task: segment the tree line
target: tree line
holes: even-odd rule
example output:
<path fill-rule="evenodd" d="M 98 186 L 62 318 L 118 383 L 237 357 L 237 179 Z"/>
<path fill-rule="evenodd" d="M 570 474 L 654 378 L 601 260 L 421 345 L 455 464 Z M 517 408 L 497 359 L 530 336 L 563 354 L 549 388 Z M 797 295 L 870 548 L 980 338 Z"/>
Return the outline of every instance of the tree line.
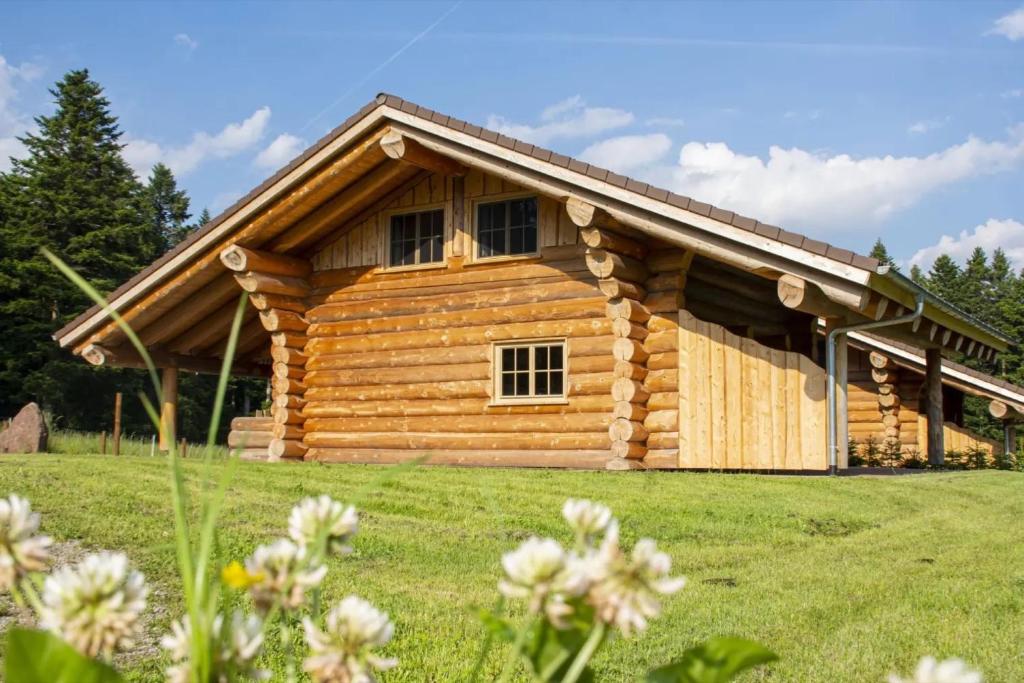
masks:
<path fill-rule="evenodd" d="M 997 247 L 990 256 L 982 247 L 976 247 L 962 267 L 948 254 L 939 255 L 926 272 L 916 265 L 911 267 L 909 275 L 911 279 L 958 308 L 1008 334 L 1015 340 L 1024 339 L 1024 269 L 1016 272 L 1004 251 Z M 1024 385 L 1024 350 L 1016 344 L 1007 351 L 997 355 L 994 361 L 985 362 L 962 354 L 954 354 L 953 360 L 1018 385 Z M 965 400 L 964 417 L 966 427 L 985 436 L 1001 438 L 1002 426 L 989 415 L 988 408 L 989 400 L 966 396 Z M 893 267 L 897 266 L 880 239 L 875 244 L 870 255 Z"/>
<path fill-rule="evenodd" d="M 55 270 L 39 251 L 44 246 L 61 257 L 106 295 L 210 219 L 205 209 L 193 221 L 189 198 L 167 166 L 158 162 L 146 179 L 139 179 L 123 158 L 122 132 L 100 85 L 83 69 L 68 72 L 51 90 L 55 107 L 52 114 L 35 117 L 36 130 L 20 138 L 27 153 L 0 176 L 0 416 L 11 416 L 28 401 L 38 401 L 56 428 L 97 431 L 110 429 L 115 392 L 125 393 L 123 425 L 128 432 L 147 433 L 153 430 L 136 396 L 148 388 L 140 370 L 95 368 L 59 348 L 50 336 L 91 305 L 90 300 Z M 180 380 L 179 433 L 186 438 L 199 441 L 205 433 L 217 378 L 184 373 Z M 265 394 L 264 381 L 238 378 L 232 384 L 223 425 L 247 405 L 259 405 Z"/>

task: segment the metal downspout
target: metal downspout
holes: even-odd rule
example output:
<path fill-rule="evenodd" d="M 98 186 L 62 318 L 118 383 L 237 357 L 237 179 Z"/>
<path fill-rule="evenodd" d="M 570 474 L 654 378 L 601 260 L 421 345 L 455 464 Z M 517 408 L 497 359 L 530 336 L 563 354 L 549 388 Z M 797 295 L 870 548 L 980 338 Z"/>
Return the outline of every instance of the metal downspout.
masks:
<path fill-rule="evenodd" d="M 910 313 L 887 320 L 873 321 L 834 328 L 827 334 L 827 399 L 828 429 L 828 454 L 829 470 L 831 475 L 838 475 L 838 423 L 836 392 L 836 339 L 838 335 L 850 332 L 881 328 L 914 321 L 922 315 L 925 303 L 925 297 L 923 292 L 917 292 L 915 296 L 915 309 Z"/>

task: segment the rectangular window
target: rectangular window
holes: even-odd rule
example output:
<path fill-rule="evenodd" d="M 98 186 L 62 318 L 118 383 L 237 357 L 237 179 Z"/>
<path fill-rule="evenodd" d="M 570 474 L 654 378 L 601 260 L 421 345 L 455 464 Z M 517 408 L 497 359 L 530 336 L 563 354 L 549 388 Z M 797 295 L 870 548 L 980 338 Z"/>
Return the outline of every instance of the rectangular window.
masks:
<path fill-rule="evenodd" d="M 513 400 L 562 399 L 566 398 L 565 342 L 553 342 L 521 343 L 496 345 L 495 356 L 496 397 L 503 401 Z"/>
<path fill-rule="evenodd" d="M 477 257 L 482 258 L 535 253 L 537 249 L 537 198 L 528 197 L 494 202 L 477 204 L 476 226 L 478 250 Z"/>
<path fill-rule="evenodd" d="M 389 246 L 389 265 L 393 267 L 443 262 L 444 230 L 444 213 L 441 209 L 412 213 L 392 215 L 390 219 Z"/>

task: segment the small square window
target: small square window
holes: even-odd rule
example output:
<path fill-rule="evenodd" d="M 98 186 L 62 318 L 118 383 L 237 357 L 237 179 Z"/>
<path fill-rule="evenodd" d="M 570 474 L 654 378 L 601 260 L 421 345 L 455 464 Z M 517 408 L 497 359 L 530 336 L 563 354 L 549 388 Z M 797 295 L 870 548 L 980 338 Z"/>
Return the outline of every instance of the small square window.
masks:
<path fill-rule="evenodd" d="M 389 237 L 389 266 L 393 267 L 443 262 L 444 234 L 444 212 L 440 209 L 428 211 L 404 214 L 391 215 Z"/>
<path fill-rule="evenodd" d="M 537 252 L 537 200 L 534 196 L 497 202 L 478 204 L 476 225 L 477 237 L 477 257 L 482 258 L 511 255 L 530 254 Z"/>
<path fill-rule="evenodd" d="M 496 391 L 498 400 L 539 400 L 564 399 L 566 383 L 565 376 L 565 341 L 553 342 L 521 343 L 506 344 L 496 347 L 495 360 Z"/>

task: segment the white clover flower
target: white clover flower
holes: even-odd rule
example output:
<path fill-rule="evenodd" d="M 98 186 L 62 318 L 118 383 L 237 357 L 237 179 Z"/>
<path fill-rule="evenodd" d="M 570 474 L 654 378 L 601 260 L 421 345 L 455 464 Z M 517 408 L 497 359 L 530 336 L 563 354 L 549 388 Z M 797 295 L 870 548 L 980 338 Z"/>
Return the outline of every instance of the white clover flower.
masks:
<path fill-rule="evenodd" d="M 612 512 L 607 506 L 587 500 L 580 500 L 568 499 L 563 506 L 562 514 L 579 539 L 585 542 L 605 530 L 608 526 L 612 519 Z"/>
<path fill-rule="evenodd" d="M 325 630 L 321 631 L 308 617 L 303 622 L 306 640 L 311 653 L 304 663 L 304 668 L 316 683 L 374 683 L 376 672 L 390 669 L 397 664 L 397 660 L 379 657 L 372 652 L 373 648 L 385 645 L 392 639 L 394 628 L 387 615 L 366 601 L 355 596 L 348 596 L 329 611 L 326 617 Z"/>
<path fill-rule="evenodd" d="M 225 634 L 223 613 L 215 617 L 210 634 L 213 656 L 213 672 L 211 680 L 221 683 L 229 683 L 236 680 L 268 680 L 271 672 L 255 668 L 254 661 L 259 654 L 264 640 L 263 623 L 258 617 L 251 615 L 247 617 L 240 611 L 235 611 L 230 622 L 230 630 Z M 166 670 L 168 683 L 190 683 L 191 626 L 188 615 L 172 623 L 172 632 L 161 639 L 161 645 L 169 652 L 173 665 Z"/>
<path fill-rule="evenodd" d="M 358 515 L 353 505 L 346 506 L 326 495 L 322 495 L 317 498 L 306 498 L 293 507 L 289 519 L 289 535 L 299 545 L 313 547 L 320 542 L 326 542 L 327 553 L 335 554 L 349 554 L 351 550 L 347 543 L 358 530 Z"/>
<path fill-rule="evenodd" d="M 612 521 L 599 551 L 590 559 L 593 582 L 588 598 L 601 620 L 618 628 L 627 638 L 635 631 L 641 631 L 646 628 L 648 619 L 658 616 L 661 608 L 659 596 L 675 593 L 685 585 L 685 578 L 668 578 L 672 560 L 666 554 L 657 550 L 656 543 L 650 539 L 642 539 L 637 542 L 630 556 L 626 556 L 619 546 L 618 524 Z"/>
<path fill-rule="evenodd" d="M 77 566 L 59 569 L 49 576 L 44 583 L 40 616 L 42 627 L 58 635 L 83 654 L 92 657 L 102 654 L 108 658 L 117 650 L 130 648 L 140 629 L 140 617 L 146 606 L 147 588 L 142 574 L 128 568 L 128 558 L 122 553 L 102 552 L 86 556 Z"/>
<path fill-rule="evenodd" d="M 306 590 L 320 585 L 327 571 L 326 566 L 311 564 L 304 548 L 287 539 L 280 539 L 268 545 L 262 545 L 257 548 L 251 557 L 246 560 L 246 571 L 253 577 L 250 592 L 258 609 L 265 613 L 275 604 L 279 604 L 286 610 L 296 609 L 304 603 Z"/>
<path fill-rule="evenodd" d="M 894 674 L 889 677 L 890 683 L 982 683 L 983 679 L 981 672 L 971 670 L 962 659 L 950 659 L 939 662 L 934 657 L 926 656 L 920 660 L 912 678 L 904 679 Z"/>
<path fill-rule="evenodd" d="M 31 511 L 30 502 L 13 493 L 6 499 L 0 499 L 0 591 L 8 591 L 12 589 L 19 578 L 30 572 L 41 571 L 46 568 L 49 558 L 48 550 L 52 542 L 48 536 L 35 536 L 40 524 L 40 514 Z"/>
<path fill-rule="evenodd" d="M 535 615 L 543 610 L 551 622 L 558 627 L 563 627 L 565 620 L 573 611 L 567 601 L 585 594 L 590 585 L 591 575 L 591 565 L 574 554 L 568 554 L 556 540 L 531 537 L 516 550 L 502 556 L 502 564 L 507 577 L 499 581 L 498 588 L 503 595 L 510 598 L 523 598 L 528 600 L 528 610 Z"/>

